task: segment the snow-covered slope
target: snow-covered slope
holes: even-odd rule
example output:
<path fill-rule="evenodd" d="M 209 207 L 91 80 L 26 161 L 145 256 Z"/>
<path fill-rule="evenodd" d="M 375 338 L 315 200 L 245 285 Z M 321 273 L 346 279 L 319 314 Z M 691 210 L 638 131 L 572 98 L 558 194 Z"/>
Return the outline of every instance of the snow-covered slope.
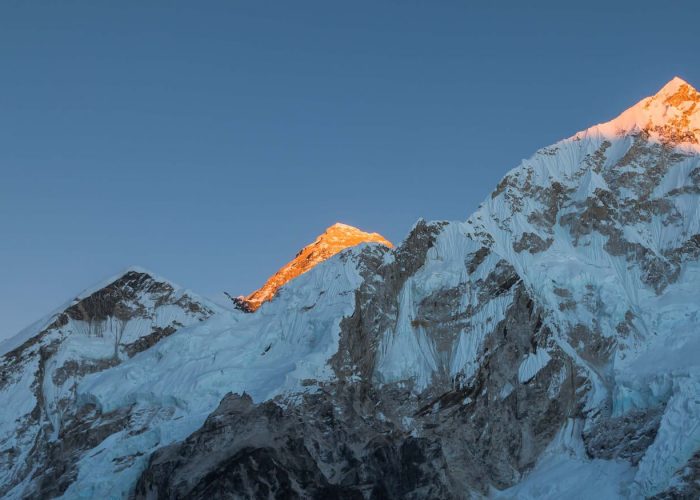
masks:
<path fill-rule="evenodd" d="M 4 347 L 0 400 L 13 414 L 2 423 L 3 490 L 9 496 L 197 498 L 237 495 L 244 497 L 453 498 L 697 498 L 700 473 L 700 273 L 700 94 L 679 78 L 614 119 L 543 149 L 508 173 L 477 211 L 465 222 L 417 222 L 401 245 L 390 249 L 384 241 L 322 253 L 313 245 L 260 290 L 274 298 L 253 314 L 224 311 L 174 287 L 166 294 L 140 273 L 81 300 Z M 113 299 L 112 288 L 141 291 Z"/>

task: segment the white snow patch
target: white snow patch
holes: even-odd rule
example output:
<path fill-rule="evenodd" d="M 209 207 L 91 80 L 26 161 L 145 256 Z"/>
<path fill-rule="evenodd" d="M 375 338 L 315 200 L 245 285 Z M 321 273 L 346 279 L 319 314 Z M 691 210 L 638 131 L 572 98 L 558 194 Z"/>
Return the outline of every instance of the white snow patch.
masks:
<path fill-rule="evenodd" d="M 521 363 L 518 370 L 518 378 L 520 383 L 526 383 L 536 376 L 537 373 L 548 364 L 551 359 L 551 357 L 545 349 L 540 348 L 534 353 L 528 354 Z"/>
<path fill-rule="evenodd" d="M 501 390 L 499 395 L 502 400 L 506 398 L 512 393 L 514 389 L 513 385 L 509 382 L 506 382 L 506 383 Z"/>

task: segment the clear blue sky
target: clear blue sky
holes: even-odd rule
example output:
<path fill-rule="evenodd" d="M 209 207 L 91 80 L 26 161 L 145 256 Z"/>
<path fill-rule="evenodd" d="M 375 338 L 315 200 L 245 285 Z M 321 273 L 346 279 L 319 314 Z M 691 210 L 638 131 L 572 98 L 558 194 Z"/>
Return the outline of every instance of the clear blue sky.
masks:
<path fill-rule="evenodd" d="M 579 2 L 355 1 L 73 2 L 4 1 L 0 9 L 0 337 L 10 336 L 91 284 L 136 263 L 206 295 L 248 293 L 327 226 L 340 220 L 399 242 L 416 219 L 465 219 L 509 169 L 541 147 L 609 118 L 678 75 L 700 85 L 698 2 L 587 1 Z"/>

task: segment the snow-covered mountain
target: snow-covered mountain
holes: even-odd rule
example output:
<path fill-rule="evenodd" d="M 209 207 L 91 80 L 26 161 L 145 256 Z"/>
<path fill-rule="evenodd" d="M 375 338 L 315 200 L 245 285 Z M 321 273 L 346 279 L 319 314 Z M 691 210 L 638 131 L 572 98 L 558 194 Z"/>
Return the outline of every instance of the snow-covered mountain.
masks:
<path fill-rule="evenodd" d="M 257 310 L 263 303 L 272 299 L 280 288 L 296 277 L 310 270 L 320 263 L 335 255 L 345 249 L 363 243 L 375 242 L 383 244 L 391 248 L 393 244 L 377 233 L 366 233 L 354 227 L 341 223 L 337 223 L 327 228 L 316 240 L 299 251 L 293 260 L 286 264 L 269 278 L 262 287 L 245 297 L 237 298 L 234 302 L 242 309 L 251 312 Z"/>
<path fill-rule="evenodd" d="M 57 311 L 0 345 L 0 406 L 4 415 L 0 422 L 0 495 L 16 496 L 53 496 L 61 492 L 76 477 L 75 461 L 110 434 L 122 421 L 119 412 L 105 416 L 92 405 L 78 401 L 78 387 L 87 376 L 109 370 L 147 350 L 163 339 L 218 314 L 227 314 L 220 307 L 142 269 L 132 268 L 84 292 Z"/>
<path fill-rule="evenodd" d="M 4 409 L 0 432 L 0 493 L 10 498 L 63 496 L 67 498 L 231 498 L 698 498 L 700 494 L 700 143 L 700 93 L 678 78 L 618 117 L 541 150 L 507 174 L 467 222 L 417 222 L 400 246 L 366 242 L 318 259 L 302 272 L 285 272 L 269 289 L 274 297 L 252 314 L 224 310 L 145 271 L 133 270 L 86 293 L 54 315 L 1 345 L 0 400 Z"/>

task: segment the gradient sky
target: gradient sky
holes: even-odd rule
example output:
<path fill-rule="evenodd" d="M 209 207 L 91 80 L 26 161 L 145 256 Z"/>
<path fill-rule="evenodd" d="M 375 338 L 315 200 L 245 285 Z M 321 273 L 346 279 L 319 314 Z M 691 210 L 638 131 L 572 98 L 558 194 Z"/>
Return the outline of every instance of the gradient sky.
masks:
<path fill-rule="evenodd" d="M 465 220 L 504 174 L 537 149 L 614 116 L 677 75 L 700 85 L 699 2 L 543 2 L 387 1 L 112 2 L 75 0 L 67 2 L 4 1 L 0 8 L 0 338 L 6 338 L 76 295 L 79 291 L 135 263 L 208 296 L 248 293 L 336 220 L 381 233 L 398 244 L 417 218 Z"/>

